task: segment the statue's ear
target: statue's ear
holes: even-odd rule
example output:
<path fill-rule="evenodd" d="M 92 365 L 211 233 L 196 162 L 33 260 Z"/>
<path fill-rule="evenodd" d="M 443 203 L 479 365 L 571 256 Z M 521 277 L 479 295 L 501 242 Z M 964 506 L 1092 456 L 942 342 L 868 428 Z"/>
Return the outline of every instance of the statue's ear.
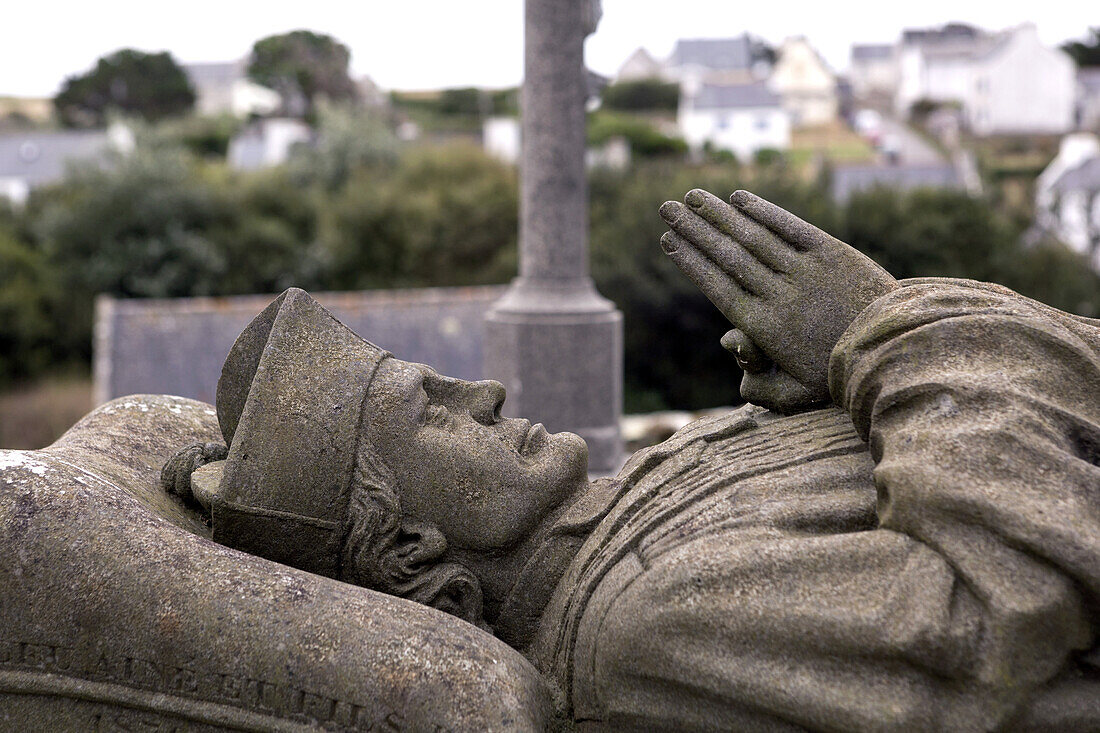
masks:
<path fill-rule="evenodd" d="M 487 628 L 482 617 L 482 593 L 479 581 L 468 568 L 456 562 L 439 562 L 447 547 L 446 538 L 434 524 L 404 519 L 395 542 L 382 560 L 383 569 L 402 596 L 458 617 L 482 628 Z"/>

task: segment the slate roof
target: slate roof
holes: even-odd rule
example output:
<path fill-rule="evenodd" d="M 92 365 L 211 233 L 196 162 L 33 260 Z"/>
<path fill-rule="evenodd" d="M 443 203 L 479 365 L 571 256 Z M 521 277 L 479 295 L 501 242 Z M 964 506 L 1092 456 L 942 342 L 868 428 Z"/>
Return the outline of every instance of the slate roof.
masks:
<path fill-rule="evenodd" d="M 1062 174 L 1051 186 L 1053 191 L 1060 193 L 1077 190 L 1094 191 L 1100 191 L 1100 157 L 1093 157 Z"/>
<path fill-rule="evenodd" d="M 886 60 L 892 56 L 893 52 L 893 45 L 887 44 L 853 44 L 851 48 L 851 59 L 854 61 L 863 61 Z"/>
<path fill-rule="evenodd" d="M 844 165 L 835 167 L 832 177 L 832 193 L 835 200 L 843 203 L 853 194 L 879 187 L 891 188 L 906 191 L 923 187 L 944 188 L 960 188 L 961 184 L 953 167 L 949 164 L 933 165 L 902 165 Z"/>
<path fill-rule="evenodd" d="M 105 131 L 61 131 L 57 132 L 32 132 L 0 134 L 0 178 L 19 178 L 32 187 L 58 181 L 64 177 L 67 161 L 90 160 L 101 157 L 108 145 L 108 137 Z"/>
<path fill-rule="evenodd" d="M 1077 82 L 1081 89 L 1089 96 L 1100 94 L 1100 67 L 1087 67 L 1078 69 L 1077 76 Z"/>
<path fill-rule="evenodd" d="M 245 65 L 243 60 L 224 62 L 208 62 L 184 64 L 182 68 L 194 87 L 213 85 L 228 85 L 245 76 Z"/>
<path fill-rule="evenodd" d="M 919 47 L 926 58 L 935 60 L 970 59 L 980 59 L 992 54 L 1003 46 L 1012 38 L 1014 29 L 993 33 L 977 27 L 959 23 L 952 23 L 938 28 L 922 29 L 906 29 L 902 35 L 902 44 Z"/>
<path fill-rule="evenodd" d="M 672 68 L 690 65 L 699 66 L 715 70 L 750 70 L 755 62 L 764 58 L 765 49 L 762 43 L 751 38 L 747 33 L 739 37 L 722 39 L 682 39 L 677 41 L 668 63 Z"/>
<path fill-rule="evenodd" d="M 943 26 L 933 28 L 913 29 L 904 29 L 902 36 L 902 42 L 906 44 L 916 44 L 920 45 L 954 43 L 973 41 L 984 35 L 985 31 L 977 27 L 962 23 L 949 23 Z"/>
<path fill-rule="evenodd" d="M 725 109 L 781 107 L 781 99 L 768 88 L 765 82 L 756 82 L 748 84 L 727 85 L 703 84 L 693 98 L 691 105 L 693 109 Z"/>

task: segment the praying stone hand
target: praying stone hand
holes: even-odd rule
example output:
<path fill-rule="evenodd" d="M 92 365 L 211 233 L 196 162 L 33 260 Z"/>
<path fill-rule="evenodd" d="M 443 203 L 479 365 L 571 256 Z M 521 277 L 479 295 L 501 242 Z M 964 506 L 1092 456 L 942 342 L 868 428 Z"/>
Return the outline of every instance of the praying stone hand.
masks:
<path fill-rule="evenodd" d="M 896 280 L 868 257 L 790 213 L 744 190 L 731 195 L 732 206 L 704 190 L 694 189 L 685 196 L 686 205 L 671 201 L 661 205 L 660 214 L 672 230 L 662 236 L 661 245 L 677 265 L 703 292 L 735 327 L 722 338 L 722 345 L 732 352 L 745 372 L 740 392 L 747 401 L 781 412 L 793 412 L 829 402 L 828 365 L 830 354 L 844 331 L 869 303 L 899 286 Z"/>

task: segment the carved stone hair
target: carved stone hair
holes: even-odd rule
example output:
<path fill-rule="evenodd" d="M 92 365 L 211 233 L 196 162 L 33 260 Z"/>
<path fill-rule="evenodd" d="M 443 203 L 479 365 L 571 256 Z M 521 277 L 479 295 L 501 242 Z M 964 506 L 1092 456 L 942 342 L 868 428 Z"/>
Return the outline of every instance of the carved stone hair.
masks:
<path fill-rule="evenodd" d="M 395 476 L 366 440 L 360 439 L 353 470 L 347 514 L 349 529 L 344 542 L 340 578 L 351 583 L 430 606 L 456 616 L 483 628 L 487 628 L 482 616 L 482 592 L 478 580 L 468 568 L 458 563 L 440 561 L 447 547 L 447 540 L 436 526 L 403 517 Z"/>

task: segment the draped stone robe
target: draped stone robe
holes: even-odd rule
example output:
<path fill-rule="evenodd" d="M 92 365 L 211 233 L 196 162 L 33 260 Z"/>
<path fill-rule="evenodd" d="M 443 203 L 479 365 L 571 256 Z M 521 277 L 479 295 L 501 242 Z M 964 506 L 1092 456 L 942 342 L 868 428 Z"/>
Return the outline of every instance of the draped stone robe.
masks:
<path fill-rule="evenodd" d="M 880 730 L 1100 729 L 1100 333 L 1100 324 L 1054 310 L 998 287 L 964 281 L 920 280 L 878 299 L 847 330 L 831 357 L 830 380 L 836 407 L 782 418 L 755 407 L 691 424 L 664 444 L 635 455 L 617 479 L 600 484 L 564 517 L 541 559 L 561 565 L 532 638 L 512 638 L 561 688 L 565 704 L 582 726 L 635 729 Z"/>

